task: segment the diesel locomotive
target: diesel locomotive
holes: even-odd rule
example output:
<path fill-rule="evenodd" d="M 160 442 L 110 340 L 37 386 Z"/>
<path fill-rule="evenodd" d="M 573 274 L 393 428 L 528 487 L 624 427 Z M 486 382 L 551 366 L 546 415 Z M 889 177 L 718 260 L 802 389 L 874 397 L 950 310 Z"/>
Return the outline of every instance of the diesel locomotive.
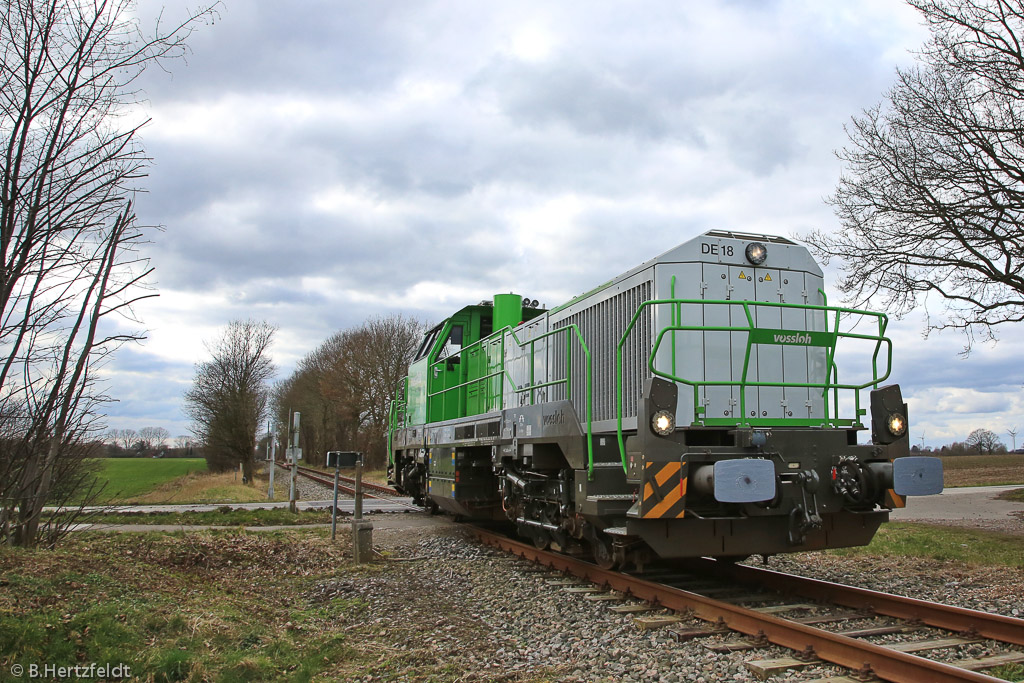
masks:
<path fill-rule="evenodd" d="M 827 305 L 822 271 L 805 247 L 781 237 L 713 230 L 680 245 L 549 311 L 521 295 L 507 293 L 462 309 L 426 333 L 391 404 L 388 434 L 389 476 L 392 485 L 425 506 L 469 519 L 507 522 L 537 545 L 575 554 L 591 554 L 602 567 L 640 565 L 654 558 L 714 557 L 731 558 L 867 544 L 891 509 L 904 506 L 906 496 L 938 493 L 943 488 L 940 460 L 909 455 L 908 410 L 898 385 L 889 383 L 892 349 L 885 314 Z"/>

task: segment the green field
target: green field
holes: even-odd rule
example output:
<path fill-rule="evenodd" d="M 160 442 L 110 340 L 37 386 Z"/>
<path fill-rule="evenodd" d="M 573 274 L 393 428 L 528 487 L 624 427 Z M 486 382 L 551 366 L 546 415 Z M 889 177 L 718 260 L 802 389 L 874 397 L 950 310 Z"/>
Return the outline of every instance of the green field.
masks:
<path fill-rule="evenodd" d="M 201 458 L 162 459 L 146 458 L 108 458 L 100 461 L 101 467 L 97 475 L 100 482 L 107 483 L 97 503 L 107 503 L 131 499 L 149 492 L 162 484 L 193 472 L 205 472 L 207 467 L 205 460 Z"/>
<path fill-rule="evenodd" d="M 1024 484 L 1024 455 L 1018 454 L 996 455 L 948 456 L 942 457 L 944 473 L 944 483 L 946 487 L 997 485 Z"/>

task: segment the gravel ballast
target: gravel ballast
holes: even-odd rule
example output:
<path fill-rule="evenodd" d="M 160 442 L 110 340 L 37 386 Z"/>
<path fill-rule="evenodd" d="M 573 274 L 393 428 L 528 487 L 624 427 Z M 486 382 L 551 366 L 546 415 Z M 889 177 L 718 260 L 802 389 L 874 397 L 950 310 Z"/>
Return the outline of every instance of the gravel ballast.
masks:
<path fill-rule="evenodd" d="M 380 529 L 374 536 L 375 547 L 393 558 L 342 578 L 323 581 L 314 592 L 326 599 L 349 598 L 364 601 L 366 609 L 348 628 L 368 628 L 394 645 L 392 654 L 410 663 L 407 680 L 417 680 L 415 662 L 448 667 L 459 681 L 517 681 L 521 680 L 706 682 L 758 680 L 743 666 L 746 661 L 792 656 L 792 652 L 775 646 L 724 654 L 709 651 L 706 646 L 738 639 L 737 633 L 682 643 L 675 642 L 668 628 L 641 631 L 631 616 L 610 611 L 618 602 L 599 602 L 550 584 L 551 576 L 529 563 L 478 543 L 461 527 L 443 523 L 437 526 Z M 772 558 L 770 568 L 1007 615 L 1024 613 L 1024 576 L 1021 571 L 953 566 L 938 562 L 839 557 L 817 553 Z M 976 657 L 1004 650 L 1004 646 L 987 641 L 929 655 L 936 659 Z M 839 673 L 838 667 L 818 665 L 778 675 L 775 680 L 812 680 Z M 921 633 L 889 636 L 878 642 L 921 639 Z M 673 627 L 682 629 L 707 625 L 687 618 Z"/>

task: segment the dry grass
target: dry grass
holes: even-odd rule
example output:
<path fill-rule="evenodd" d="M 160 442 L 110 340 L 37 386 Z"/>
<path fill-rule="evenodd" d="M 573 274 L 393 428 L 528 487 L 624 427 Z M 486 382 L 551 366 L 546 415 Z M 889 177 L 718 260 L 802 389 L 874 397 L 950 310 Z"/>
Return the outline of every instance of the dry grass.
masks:
<path fill-rule="evenodd" d="M 147 494 L 133 498 L 126 502 L 141 504 L 198 503 L 232 503 L 265 502 L 267 498 L 267 478 L 257 477 L 253 485 L 242 484 L 240 475 L 232 472 L 223 474 L 192 473 L 161 485 Z M 287 479 L 275 478 L 275 501 L 288 501 Z"/>
<path fill-rule="evenodd" d="M 1024 454 L 1008 454 L 1006 455 L 974 456 L 948 456 L 942 458 L 944 470 L 944 483 L 946 487 L 1024 484 Z"/>

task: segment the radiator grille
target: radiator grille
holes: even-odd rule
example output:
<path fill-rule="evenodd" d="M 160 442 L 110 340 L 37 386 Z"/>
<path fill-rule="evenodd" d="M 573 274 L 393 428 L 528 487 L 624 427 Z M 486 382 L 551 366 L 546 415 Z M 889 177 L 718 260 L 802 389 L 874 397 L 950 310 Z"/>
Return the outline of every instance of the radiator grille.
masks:
<path fill-rule="evenodd" d="M 576 324 L 591 353 L 592 370 L 593 420 L 615 419 L 616 415 L 616 347 L 630 320 L 642 303 L 651 298 L 652 281 L 645 281 L 632 288 L 553 323 L 552 327 L 557 329 Z M 644 381 L 651 376 L 647 363 L 652 345 L 652 307 L 646 307 L 623 347 L 623 417 L 635 417 Z M 573 342 L 571 356 L 571 398 L 577 413 L 582 420 L 586 410 L 585 359 L 578 345 Z M 565 344 L 556 344 L 552 350 L 554 377 L 566 377 L 567 352 Z M 565 386 L 560 384 L 553 393 L 554 399 L 566 399 Z"/>

